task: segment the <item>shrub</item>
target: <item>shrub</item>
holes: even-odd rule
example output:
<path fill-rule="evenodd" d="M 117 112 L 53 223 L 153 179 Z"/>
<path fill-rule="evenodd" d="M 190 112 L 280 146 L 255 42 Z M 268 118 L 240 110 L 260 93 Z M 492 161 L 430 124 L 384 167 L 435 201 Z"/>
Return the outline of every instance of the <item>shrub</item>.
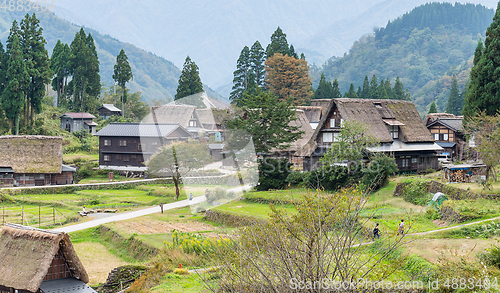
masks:
<path fill-rule="evenodd" d="M 188 270 L 181 268 L 176 268 L 173 272 L 174 274 L 181 275 L 185 275 L 189 274 Z"/>
<path fill-rule="evenodd" d="M 394 158 L 384 155 L 375 155 L 371 160 L 367 167 L 362 169 L 363 176 L 362 183 L 367 187 L 371 187 L 372 190 L 378 190 L 379 188 L 387 183 L 387 178 L 398 171 L 398 168 Z"/>
<path fill-rule="evenodd" d="M 235 193 L 231 191 L 228 192 L 227 190 L 221 187 L 215 187 L 214 189 L 208 190 L 206 191 L 205 195 L 208 203 L 212 204 L 217 201 L 219 200 L 228 199 L 232 199 L 235 195 Z"/>
<path fill-rule="evenodd" d="M 402 196 L 404 200 L 414 204 L 423 206 L 428 204 L 432 198 L 430 194 L 427 190 L 428 190 L 428 184 L 425 182 L 414 181 L 405 186 Z"/>
<path fill-rule="evenodd" d="M 263 191 L 273 189 L 283 189 L 286 185 L 286 179 L 291 172 L 291 167 L 290 162 L 286 159 L 281 159 L 266 158 L 262 159 L 259 159 L 258 164 L 259 162 L 258 170 L 259 168 L 259 181 L 256 190 Z"/>
<path fill-rule="evenodd" d="M 485 250 L 485 252 L 479 253 L 478 256 L 481 261 L 488 265 L 495 266 L 499 268 L 500 268 L 500 247 L 498 246 L 493 246 Z"/>
<path fill-rule="evenodd" d="M 291 185 L 300 185 L 304 183 L 305 175 L 307 173 L 304 173 L 299 171 L 295 171 L 291 173 L 290 173 L 285 180 L 285 181 Z"/>
<path fill-rule="evenodd" d="M 304 173 L 304 181 L 307 186 L 314 189 L 318 188 L 328 190 L 336 190 L 341 187 L 345 187 L 355 182 L 361 178 L 361 174 L 360 170 L 349 173 L 347 167 L 334 165 L 336 166 L 324 166 L 315 170 L 308 172 Z"/>

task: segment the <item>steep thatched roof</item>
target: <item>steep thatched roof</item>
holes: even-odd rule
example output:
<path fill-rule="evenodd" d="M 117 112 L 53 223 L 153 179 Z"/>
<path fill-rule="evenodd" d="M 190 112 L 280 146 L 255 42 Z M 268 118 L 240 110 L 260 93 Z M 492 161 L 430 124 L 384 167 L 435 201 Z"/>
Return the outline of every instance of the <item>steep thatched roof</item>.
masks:
<path fill-rule="evenodd" d="M 319 106 L 297 106 L 297 109 L 302 110 L 304 111 L 307 118 L 309 122 L 319 122 L 322 116 L 322 113 L 323 107 Z"/>
<path fill-rule="evenodd" d="M 215 129 L 215 121 L 212 109 L 196 109 L 196 112 L 200 122 L 201 122 L 204 128 L 209 129 Z"/>
<path fill-rule="evenodd" d="M 399 125 L 399 140 L 404 143 L 425 142 L 434 142 L 433 138 L 420 117 L 416 108 L 412 102 L 395 100 L 361 99 L 354 99 L 340 98 L 342 99 L 322 100 L 315 100 L 324 107 L 323 116 L 309 142 L 299 151 L 294 155 L 299 156 L 309 156 L 313 153 L 317 146 L 316 141 L 318 136 L 321 131 L 334 107 L 337 107 L 341 115 L 344 120 L 352 120 L 360 122 L 368 126 L 368 134 L 374 137 L 381 143 L 390 143 L 394 142 L 388 129 L 387 125 Z"/>
<path fill-rule="evenodd" d="M 86 283 L 90 280 L 72 245 L 68 234 L 61 232 L 55 232 L 18 225 L 11 224 L 1 227 L 0 244 L 0 285 L 33 292 L 37 291 L 47 273 L 55 255 L 61 250 L 67 262 L 73 277 Z"/>
<path fill-rule="evenodd" d="M 196 107 L 195 106 L 187 105 L 181 105 L 167 104 L 169 105 L 157 106 L 151 107 L 150 114 L 143 119 L 142 123 L 153 123 L 174 124 L 178 124 L 185 128 L 189 127 L 189 122 L 192 116 L 198 117 L 197 116 L 195 111 Z"/>
<path fill-rule="evenodd" d="M 0 167 L 11 167 L 17 173 L 53 173 L 57 174 L 61 173 L 62 159 L 62 137 L 44 136 L 0 136 Z"/>

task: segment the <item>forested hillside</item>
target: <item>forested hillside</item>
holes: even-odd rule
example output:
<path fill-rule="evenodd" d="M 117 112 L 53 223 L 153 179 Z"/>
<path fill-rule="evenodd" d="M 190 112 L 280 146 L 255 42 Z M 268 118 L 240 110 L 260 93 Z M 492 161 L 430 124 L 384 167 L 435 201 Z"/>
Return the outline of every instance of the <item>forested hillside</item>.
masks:
<path fill-rule="evenodd" d="M 375 30 L 374 34 L 362 38 L 353 45 L 349 53 L 340 58 L 332 58 L 321 68 L 314 70 L 313 75 L 315 83 L 319 82 L 320 73 L 324 71 L 327 81 L 337 79 L 342 92 L 347 91 L 351 82 L 357 88 L 362 85 L 365 75 L 371 76 L 375 74 L 378 78 L 388 78 L 393 82 L 399 76 L 404 85 L 408 88 L 418 109 L 421 113 L 425 112 L 432 101 L 436 100 L 438 110 L 444 111 L 453 75 L 457 75 L 460 90 L 467 80 L 469 71 L 472 64 L 471 59 L 478 41 L 484 33 L 495 12 L 480 5 L 466 4 L 433 3 L 420 6 L 393 21 L 389 22 L 386 27 Z"/>
<path fill-rule="evenodd" d="M 100 68 L 101 82 L 108 86 L 113 84 L 112 74 L 116 58 L 122 47 L 128 56 L 131 67 L 135 78 L 127 85 L 132 92 L 140 91 L 144 101 L 149 102 L 153 100 L 173 100 L 177 86 L 177 80 L 180 74 L 180 70 L 174 66 L 172 62 L 140 49 L 133 45 L 128 43 L 124 43 L 107 35 L 101 35 L 96 31 L 85 27 L 86 32 L 90 32 L 94 38 L 100 63 Z M 65 43 L 70 44 L 80 27 L 79 27 L 59 18 L 52 13 L 46 12 L 40 12 L 36 14 L 43 29 L 43 36 L 47 41 L 46 48 L 50 55 L 58 39 Z M 13 20 L 21 20 L 24 16 L 26 12 L 10 11 L 0 10 L 0 38 L 4 44 L 9 32 Z M 219 96 L 209 90 L 209 96 L 221 97 Z"/>

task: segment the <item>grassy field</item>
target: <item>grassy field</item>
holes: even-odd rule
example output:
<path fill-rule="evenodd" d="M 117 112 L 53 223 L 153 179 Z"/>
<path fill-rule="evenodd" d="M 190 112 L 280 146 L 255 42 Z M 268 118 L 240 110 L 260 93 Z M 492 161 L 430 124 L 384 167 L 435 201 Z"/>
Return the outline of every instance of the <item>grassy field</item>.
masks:
<path fill-rule="evenodd" d="M 63 160 L 64 164 L 72 164 L 76 162 L 83 161 L 98 161 L 99 159 L 99 153 L 92 153 L 81 152 L 77 153 L 73 153 L 63 154 Z"/>

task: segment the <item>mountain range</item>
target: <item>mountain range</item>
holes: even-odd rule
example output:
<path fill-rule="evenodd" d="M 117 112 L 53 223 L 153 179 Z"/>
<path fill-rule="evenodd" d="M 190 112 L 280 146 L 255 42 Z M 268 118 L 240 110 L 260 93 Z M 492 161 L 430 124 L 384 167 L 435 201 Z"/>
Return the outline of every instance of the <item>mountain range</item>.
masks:
<path fill-rule="evenodd" d="M 55 0 L 55 14 L 73 23 L 86 26 L 172 61 L 180 69 L 187 55 L 200 67 L 200 74 L 202 81 L 227 98 L 232 86 L 232 74 L 236 67 L 236 61 L 241 50 L 245 45 L 250 46 L 258 39 L 265 47 L 274 31 L 279 25 L 287 35 L 289 42 L 293 44 L 298 52 L 304 52 L 309 63 L 320 65 L 332 56 L 341 56 L 348 51 L 353 43 L 365 34 L 371 34 L 374 28 L 385 26 L 388 22 L 417 6 L 429 2 L 425 0 L 353 0 L 349 1 L 291 0 L 253 0 L 210 1 L 196 0 L 176 1 L 172 0 L 158 1 L 123 0 L 119 2 L 108 0 Z M 497 1 L 492 0 L 466 1 L 467 3 L 479 3 L 491 8 L 496 8 Z"/>

